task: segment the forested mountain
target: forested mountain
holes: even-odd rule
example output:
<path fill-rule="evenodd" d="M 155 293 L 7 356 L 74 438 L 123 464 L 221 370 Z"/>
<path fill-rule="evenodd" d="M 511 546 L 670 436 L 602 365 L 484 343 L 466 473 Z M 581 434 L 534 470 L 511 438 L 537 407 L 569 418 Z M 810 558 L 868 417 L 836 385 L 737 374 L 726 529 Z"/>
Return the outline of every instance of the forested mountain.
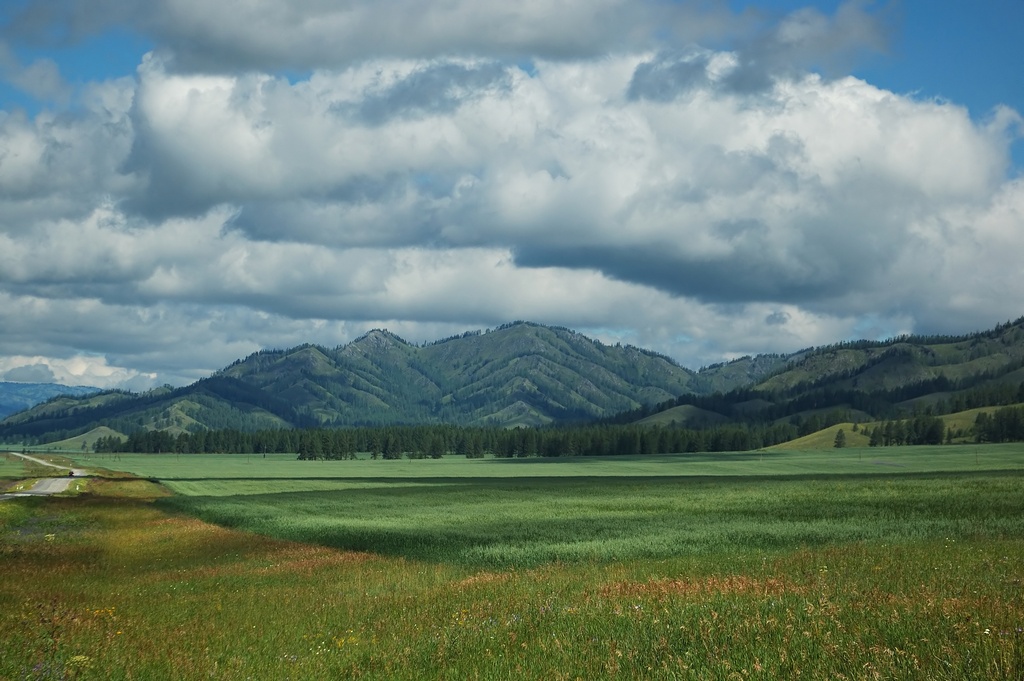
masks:
<path fill-rule="evenodd" d="M 426 345 L 413 345 L 386 331 L 375 330 L 349 344 L 332 349 L 307 344 L 287 350 L 260 351 L 197 383 L 179 389 L 164 388 L 140 395 L 112 391 L 82 398 L 60 397 L 0 422 L 0 442 L 56 441 L 104 425 L 125 434 L 156 430 L 175 434 L 227 429 L 250 432 L 275 429 L 432 424 L 514 427 L 589 423 L 640 423 L 695 428 L 722 428 L 734 423 L 766 428 L 784 422 L 806 433 L 839 420 L 861 422 L 928 412 L 937 414 L 981 406 L 999 406 L 1024 401 L 1024 318 L 984 332 L 956 337 L 907 336 L 882 342 L 855 341 L 782 355 L 751 356 L 693 372 L 656 353 L 629 346 L 609 346 L 569 330 L 518 321 L 487 332 L 471 332 Z"/>
<path fill-rule="evenodd" d="M 984 332 L 961 336 L 905 336 L 882 342 L 868 341 L 846 342 L 793 354 L 775 372 L 753 385 L 711 395 L 685 394 L 654 409 L 644 408 L 615 418 L 621 423 L 643 419 L 645 423 L 691 425 L 696 422 L 717 423 L 729 422 L 768 423 L 786 418 L 800 426 L 801 432 L 812 432 L 831 423 L 899 418 L 916 413 L 944 414 L 986 406 L 1001 406 L 1024 402 L 1024 317 Z"/>
<path fill-rule="evenodd" d="M 98 388 L 75 386 L 67 386 L 49 383 L 0 382 L 0 419 L 32 407 L 60 395 L 81 396 L 99 392 Z"/>
<path fill-rule="evenodd" d="M 107 392 L 88 401 L 57 401 L 14 416 L 0 424 L 0 440 L 61 439 L 103 424 L 123 433 L 157 429 L 175 433 L 227 428 L 250 431 L 273 428 L 438 423 L 469 425 L 528 426 L 587 421 L 663 402 L 685 393 L 707 390 L 707 385 L 743 386 L 783 362 L 781 357 L 755 363 L 749 358 L 698 373 L 681 367 L 668 358 L 636 347 L 604 344 L 567 329 L 518 321 L 487 332 L 471 332 L 422 346 L 411 344 L 386 331 L 374 330 L 347 345 L 332 349 L 312 345 L 258 352 L 190 386 L 173 390 L 166 388 L 139 395 Z"/>
<path fill-rule="evenodd" d="M 468 334 L 422 347 L 413 345 L 386 331 L 374 330 L 348 345 L 332 350 L 308 345 L 288 351 L 258 353 L 223 370 L 217 377 L 234 379 L 298 406 L 300 417 L 315 424 L 334 425 L 440 422 L 509 425 L 541 425 L 555 421 L 585 420 L 646 404 L 654 404 L 688 391 L 695 374 L 658 355 L 630 347 L 610 347 L 568 330 L 518 322 L 487 333 Z"/>

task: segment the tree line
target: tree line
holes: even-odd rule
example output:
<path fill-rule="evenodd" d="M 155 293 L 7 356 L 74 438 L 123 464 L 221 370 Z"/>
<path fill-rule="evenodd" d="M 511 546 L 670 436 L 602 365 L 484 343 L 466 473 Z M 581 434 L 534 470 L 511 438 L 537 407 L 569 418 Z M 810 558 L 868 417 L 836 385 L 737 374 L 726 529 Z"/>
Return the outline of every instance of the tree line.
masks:
<path fill-rule="evenodd" d="M 911 419 L 896 421 L 887 421 L 870 430 L 869 446 L 932 445 L 953 442 L 954 438 L 972 434 L 975 442 L 980 443 L 1024 442 L 1024 406 L 1007 406 L 991 412 L 980 412 L 977 416 L 970 433 L 956 431 L 951 427 L 947 429 L 941 418 L 928 414 L 918 415 Z"/>
<path fill-rule="evenodd" d="M 301 460 L 333 460 L 354 458 L 365 452 L 373 459 L 438 458 L 449 455 L 504 458 L 665 454 L 669 453 L 747 451 L 786 442 L 805 434 L 808 425 L 826 427 L 838 417 L 837 413 L 799 423 L 790 422 L 758 426 L 732 424 L 700 429 L 665 426 L 646 427 L 604 424 L 571 427 L 529 428 L 466 427 L 451 425 L 436 425 L 264 430 L 249 432 L 233 429 L 186 432 L 176 436 L 166 431 L 136 431 L 125 439 L 114 436 L 98 438 L 92 446 L 95 452 L 172 453 L 294 453 Z M 870 446 L 937 445 L 968 434 L 978 443 L 1024 441 L 1024 407 L 1013 406 L 979 414 L 972 431 L 965 433 L 948 429 L 940 417 L 925 413 L 904 420 L 888 420 L 866 431 Z"/>
<path fill-rule="evenodd" d="M 1024 441 L 1024 407 L 1017 406 L 1001 408 L 990 414 L 983 412 L 979 413 L 974 424 L 974 434 L 977 442 L 1015 442 Z"/>
<path fill-rule="evenodd" d="M 899 420 L 890 420 L 873 428 L 870 433 L 869 446 L 936 445 L 941 444 L 945 441 L 952 441 L 953 432 L 947 431 L 944 421 L 936 416 L 925 414 L 920 414 L 911 419 Z"/>
<path fill-rule="evenodd" d="M 366 452 L 374 459 L 431 458 L 454 455 L 476 458 L 487 456 L 502 458 L 662 454 L 667 453 L 741 451 L 769 446 L 790 440 L 797 436 L 796 425 L 786 423 L 760 426 L 728 425 L 699 430 L 686 428 L 600 425 L 551 428 L 530 428 L 464 427 L 452 425 L 436 425 L 266 430 L 251 432 L 230 429 L 182 433 L 176 436 L 164 431 L 137 431 L 124 439 L 113 436 L 98 438 L 92 448 L 97 452 L 173 453 L 296 453 L 299 459 L 347 459 Z"/>

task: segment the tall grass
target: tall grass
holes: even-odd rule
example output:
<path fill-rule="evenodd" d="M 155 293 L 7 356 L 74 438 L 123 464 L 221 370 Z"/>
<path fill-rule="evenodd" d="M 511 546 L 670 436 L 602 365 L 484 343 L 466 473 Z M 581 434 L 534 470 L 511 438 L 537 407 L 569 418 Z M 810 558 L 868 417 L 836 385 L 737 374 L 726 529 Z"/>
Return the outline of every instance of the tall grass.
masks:
<path fill-rule="evenodd" d="M 1018 538 L 997 539 L 983 533 L 967 540 L 939 539 L 852 543 L 778 551 L 733 548 L 661 560 L 633 559 L 611 562 L 556 562 L 525 570 L 492 570 L 351 552 L 274 540 L 165 513 L 145 502 L 98 497 L 73 500 L 31 499 L 0 503 L 0 556 L 5 572 L 0 584 L 0 678 L 129 679 L 442 678 L 523 679 L 770 679 L 795 678 L 1017 679 L 1024 675 L 1020 567 L 1024 555 Z"/>
<path fill-rule="evenodd" d="M 277 537 L 347 549 L 488 568 L 523 568 L 555 561 L 606 561 L 630 559 L 667 559 L 683 555 L 708 555 L 724 551 L 785 550 L 855 541 L 898 542 L 921 539 L 1024 536 L 1024 472 L 998 474 L 941 474 L 836 478 L 652 478 L 648 479 L 570 478 L 503 480 L 478 479 L 349 487 L 317 492 L 175 497 L 160 501 L 163 508 L 193 515 L 218 524 Z M 221 495 L 225 482 L 214 484 Z"/>
<path fill-rule="evenodd" d="M 301 462 L 268 459 L 262 476 L 240 475 L 244 460 L 191 459 L 187 470 L 172 456 L 118 462 L 177 471 L 169 485 L 192 496 L 162 497 L 167 491 L 148 480 L 92 479 L 81 497 L 0 501 L 0 679 L 605 679 L 1024 679 L 1024 601 L 1020 574 L 1024 559 L 1024 473 L 1011 470 L 1021 450 L 937 448 L 939 461 L 920 451 L 883 452 L 894 458 L 829 458 L 828 453 L 767 456 L 567 462 Z M 822 475 L 827 460 L 856 474 Z M 324 466 L 329 475 L 298 474 Z"/>
<path fill-rule="evenodd" d="M 584 457 L 505 459 L 468 459 L 451 456 L 436 460 L 413 460 L 297 461 L 294 455 L 282 454 L 254 455 L 177 454 L 147 455 L 118 454 L 68 455 L 81 467 L 130 472 L 142 477 L 184 481 L 191 480 L 234 479 L 241 480 L 270 479 L 303 481 L 308 479 L 485 478 L 562 477 L 598 476 L 603 477 L 700 476 L 767 476 L 805 474 L 861 474 L 1024 469 L 1024 443 L 1005 444 L 832 449 L 830 440 L 824 449 L 809 451 L 770 450 L 728 453 L 695 453 L 649 456 Z"/>

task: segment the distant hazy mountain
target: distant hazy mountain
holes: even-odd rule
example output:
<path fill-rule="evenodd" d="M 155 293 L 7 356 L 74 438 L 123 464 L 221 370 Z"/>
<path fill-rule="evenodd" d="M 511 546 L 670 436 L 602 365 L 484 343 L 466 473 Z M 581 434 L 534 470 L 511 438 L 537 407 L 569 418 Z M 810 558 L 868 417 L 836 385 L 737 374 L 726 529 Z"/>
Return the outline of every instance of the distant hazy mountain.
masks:
<path fill-rule="evenodd" d="M 61 385 L 49 383 L 0 382 L 0 419 L 35 406 L 59 395 L 81 396 L 99 392 L 100 388 Z"/>

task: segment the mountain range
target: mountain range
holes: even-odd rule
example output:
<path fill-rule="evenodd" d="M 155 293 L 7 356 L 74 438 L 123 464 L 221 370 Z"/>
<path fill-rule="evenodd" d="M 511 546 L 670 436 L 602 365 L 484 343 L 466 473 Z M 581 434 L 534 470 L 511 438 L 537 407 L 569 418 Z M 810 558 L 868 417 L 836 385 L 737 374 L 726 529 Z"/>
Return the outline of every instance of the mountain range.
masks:
<path fill-rule="evenodd" d="M 728 422 L 769 423 L 783 419 L 808 423 L 807 432 L 830 423 L 820 418 L 827 413 L 829 422 L 863 422 L 905 417 L 917 413 L 948 414 L 981 407 L 1002 406 L 1024 402 L 1024 318 L 981 332 L 960 336 L 905 336 L 885 341 L 853 341 L 802 351 L 786 357 L 784 366 L 748 386 L 710 395 L 682 394 L 672 402 L 620 415 L 619 420 L 663 424 L 696 425 Z"/>
<path fill-rule="evenodd" d="M 727 422 L 770 422 L 785 418 L 807 419 L 826 411 L 841 412 L 851 420 L 870 420 L 921 409 L 946 410 L 980 401 L 999 403 L 1015 402 L 1024 382 L 1024 318 L 983 332 L 961 336 L 906 336 L 885 341 L 854 341 L 782 355 L 747 357 L 693 371 L 657 353 L 630 346 L 605 344 L 564 328 L 517 321 L 485 332 L 470 332 L 425 345 L 412 344 L 385 330 L 374 330 L 346 345 L 331 349 L 315 345 L 257 352 L 196 383 L 180 388 L 165 387 L 141 394 L 111 391 L 76 397 L 58 396 L 0 422 L 0 441 L 52 441 L 105 426 L 123 433 L 155 429 L 176 433 L 209 429 L 258 429 L 437 423 L 507 427 L 589 422 L 596 420 L 704 426 Z"/>
<path fill-rule="evenodd" d="M 28 383 L 0 381 L 0 419 L 32 407 L 40 403 L 60 395 L 80 396 L 99 392 L 100 388 L 76 386 L 68 386 L 50 383 Z"/>

